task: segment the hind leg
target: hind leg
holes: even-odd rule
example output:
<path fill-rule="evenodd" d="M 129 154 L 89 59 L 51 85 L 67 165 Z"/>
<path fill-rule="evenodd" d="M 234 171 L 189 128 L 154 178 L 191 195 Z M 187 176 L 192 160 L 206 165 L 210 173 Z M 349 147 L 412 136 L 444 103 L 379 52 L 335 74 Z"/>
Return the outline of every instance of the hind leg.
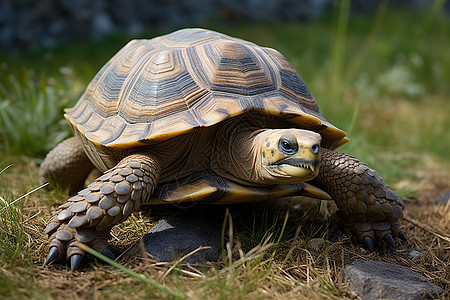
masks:
<path fill-rule="evenodd" d="M 40 177 L 43 182 L 51 182 L 56 183 L 62 187 L 69 188 L 69 193 L 73 194 L 80 190 L 84 187 L 84 183 L 87 177 L 94 167 L 86 155 L 82 146 L 76 138 L 72 137 L 63 141 L 59 144 L 51 151 L 47 155 L 40 167 Z"/>

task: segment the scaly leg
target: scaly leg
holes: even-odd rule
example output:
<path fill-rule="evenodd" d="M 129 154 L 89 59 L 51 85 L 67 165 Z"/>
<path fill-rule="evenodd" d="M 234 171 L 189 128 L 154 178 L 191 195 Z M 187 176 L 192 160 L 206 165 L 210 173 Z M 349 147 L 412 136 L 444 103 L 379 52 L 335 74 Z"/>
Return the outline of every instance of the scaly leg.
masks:
<path fill-rule="evenodd" d="M 366 164 L 347 154 L 326 149 L 322 149 L 320 171 L 318 176 L 314 180 L 321 187 L 332 196 L 339 209 L 338 214 L 344 223 L 344 228 L 349 232 L 355 232 L 360 240 L 364 241 L 366 247 L 371 251 L 375 250 L 373 242 L 376 239 L 383 239 L 390 245 L 394 247 L 395 245 L 393 238 L 398 237 L 406 241 L 406 238 L 400 230 L 398 221 L 403 215 L 404 203 L 401 198 L 392 191 L 373 170 L 369 168 Z"/>
<path fill-rule="evenodd" d="M 159 176 L 159 164 L 146 154 L 132 154 L 123 159 L 118 165 L 107 171 L 75 196 L 69 199 L 65 204 L 61 205 L 49 222 L 45 230 L 49 237 L 50 247 L 49 254 L 45 264 L 65 259 L 70 260 L 71 269 L 76 270 L 84 255 L 84 251 L 78 247 L 78 243 L 84 243 L 100 253 L 113 257 L 112 253 L 107 247 L 107 241 L 110 236 L 110 231 L 113 226 L 127 219 L 131 213 L 140 209 L 142 203 L 146 202 L 156 186 Z"/>
<path fill-rule="evenodd" d="M 47 155 L 40 167 L 40 177 L 43 182 L 49 181 L 58 183 L 65 188 L 69 188 L 69 193 L 72 195 L 83 188 L 85 180 L 94 167 L 85 153 L 82 146 L 76 138 L 72 137 L 63 141 L 59 144 L 50 152 Z"/>

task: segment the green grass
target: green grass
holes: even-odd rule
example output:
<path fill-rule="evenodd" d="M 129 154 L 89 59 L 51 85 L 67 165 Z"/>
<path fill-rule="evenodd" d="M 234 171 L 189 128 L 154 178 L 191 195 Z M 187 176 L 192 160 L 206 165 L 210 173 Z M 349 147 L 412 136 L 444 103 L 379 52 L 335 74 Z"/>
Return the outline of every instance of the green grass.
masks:
<path fill-rule="evenodd" d="M 22 73 L 18 75 L 9 75 L 0 82 L 0 116 L 1 120 L 0 137 L 3 141 L 2 150 L 7 153 L 37 158 L 42 157 L 58 143 L 69 136 L 68 124 L 62 117 L 64 108 L 74 103 L 80 95 L 84 86 L 75 78 L 70 78 L 70 69 L 65 71 L 69 74 L 55 74 L 59 77 L 47 74 L 37 74 L 31 69 L 22 69 Z"/>
<path fill-rule="evenodd" d="M 235 229 L 234 243 L 224 244 L 223 257 L 216 265 L 195 269 L 175 264 L 159 265 L 152 262 L 123 262 L 127 270 L 134 272 L 129 276 L 114 268 L 92 263 L 88 272 L 68 274 L 63 267 L 50 267 L 52 272 L 40 268 L 46 253 L 43 229 L 55 203 L 63 201 L 62 191 L 38 192 L 14 202 L 22 195 L 38 186 L 36 165 L 53 146 L 71 134 L 63 116 L 63 109 L 74 104 L 98 69 L 128 41 L 130 37 L 116 36 L 100 42 L 79 42 L 48 50 L 16 54 L 0 53 L 4 61 L 0 66 L 0 169 L 11 163 L 16 164 L 0 175 L 0 291 L 7 298 L 89 298 L 93 295 L 115 299 L 126 297 L 134 299 L 154 297 L 170 299 L 172 293 L 191 299 L 207 298 L 216 299 L 290 298 L 334 299 L 352 298 L 339 280 L 343 265 L 366 255 L 345 240 L 317 251 L 308 248 L 308 239 L 315 237 L 325 237 L 328 231 L 328 223 L 319 223 L 307 217 L 285 222 L 286 211 L 274 216 L 271 208 L 247 214 L 247 218 L 231 226 L 228 222 L 225 230 Z M 231 25 L 209 24 L 209 28 L 277 49 L 286 56 L 306 82 L 316 98 L 323 114 L 334 124 L 348 132 L 351 142 L 339 148 L 369 163 L 387 182 L 401 185 L 400 194 L 417 197 L 427 183 L 442 173 L 448 177 L 450 138 L 450 100 L 450 52 L 445 50 L 450 44 L 450 20 L 438 14 L 443 1 L 436 1 L 432 10 L 422 13 L 392 11 L 383 0 L 375 15 L 347 18 L 350 1 L 338 1 L 332 16 L 309 23 L 294 24 L 242 23 Z M 449 257 L 444 255 L 446 247 L 430 233 L 408 225 L 404 226 L 414 238 L 397 254 L 412 267 L 424 273 L 449 291 L 448 281 L 442 280 Z M 439 228 L 448 229 L 444 208 L 431 205 L 414 207 L 415 218 Z M 407 262 L 408 250 L 435 248 L 436 260 L 428 259 L 425 264 Z M 117 230 L 136 235 L 142 222 L 134 219 Z M 374 258 L 395 261 L 389 252 Z M 164 32 L 148 32 L 145 37 L 150 38 Z M 314 209 L 302 211 L 305 216 L 311 216 Z M 145 276 L 157 285 L 149 284 L 139 276 Z"/>
<path fill-rule="evenodd" d="M 0 257 L 3 261 L 10 262 L 16 262 L 20 260 L 21 263 L 30 264 L 32 260 L 26 254 L 30 238 L 28 234 L 26 233 L 24 224 L 25 220 L 22 211 L 22 206 L 20 202 L 20 198 L 14 200 L 5 180 L 2 175 L 7 170 L 7 166 L 0 171 L 0 239 L 2 242 L 0 244 Z"/>

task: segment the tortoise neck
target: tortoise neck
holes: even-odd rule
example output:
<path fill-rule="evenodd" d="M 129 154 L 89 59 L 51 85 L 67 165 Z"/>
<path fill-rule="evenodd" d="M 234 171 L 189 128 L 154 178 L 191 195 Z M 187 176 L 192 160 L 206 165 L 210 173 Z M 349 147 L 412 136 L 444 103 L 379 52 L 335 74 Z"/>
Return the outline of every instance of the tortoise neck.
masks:
<path fill-rule="evenodd" d="M 252 185 L 256 185 L 260 184 L 260 168 L 262 160 L 257 146 L 256 148 L 259 133 L 265 130 L 251 124 L 241 122 L 233 124 L 228 124 L 222 128 L 221 133 L 216 135 L 216 154 L 211 161 L 213 171 L 219 175 L 242 184 Z"/>

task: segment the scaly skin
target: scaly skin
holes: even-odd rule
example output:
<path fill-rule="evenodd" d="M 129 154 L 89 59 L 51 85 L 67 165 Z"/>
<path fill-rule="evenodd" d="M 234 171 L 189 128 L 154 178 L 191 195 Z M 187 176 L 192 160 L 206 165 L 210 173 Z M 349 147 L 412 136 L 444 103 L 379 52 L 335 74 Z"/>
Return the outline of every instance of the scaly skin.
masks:
<path fill-rule="evenodd" d="M 72 137 L 60 143 L 51 151 L 48 154 L 40 167 L 40 176 L 44 181 L 57 182 L 62 188 L 69 188 L 69 194 L 72 195 L 84 188 L 84 184 L 87 177 L 94 167 L 93 165 L 85 153 L 82 146 L 76 138 Z"/>
<path fill-rule="evenodd" d="M 364 163 L 359 161 L 351 155 L 326 149 L 321 149 L 321 163 L 319 175 L 313 180 L 323 189 L 332 196 L 339 209 L 338 213 L 343 222 L 344 228 L 348 232 L 356 233 L 359 239 L 365 242 L 366 246 L 373 251 L 373 241 L 377 239 L 383 239 L 392 246 L 395 246 L 392 237 L 397 237 L 405 239 L 399 228 L 398 220 L 402 218 L 403 214 L 404 203 L 388 186 L 377 174 Z"/>
<path fill-rule="evenodd" d="M 141 204 L 146 202 L 153 191 L 159 178 L 159 165 L 150 157 L 143 153 L 128 155 L 115 167 L 107 171 L 75 196 L 69 199 L 65 204 L 61 205 L 49 222 L 45 230 L 49 237 L 50 251 L 46 264 L 67 258 L 71 263 L 72 270 L 76 269 L 85 253 L 78 247 L 78 243 L 82 242 L 101 253 L 112 255 L 111 251 L 107 248 L 107 241 L 110 236 L 110 231 L 113 226 L 127 219 L 131 213 L 140 210 Z"/>

